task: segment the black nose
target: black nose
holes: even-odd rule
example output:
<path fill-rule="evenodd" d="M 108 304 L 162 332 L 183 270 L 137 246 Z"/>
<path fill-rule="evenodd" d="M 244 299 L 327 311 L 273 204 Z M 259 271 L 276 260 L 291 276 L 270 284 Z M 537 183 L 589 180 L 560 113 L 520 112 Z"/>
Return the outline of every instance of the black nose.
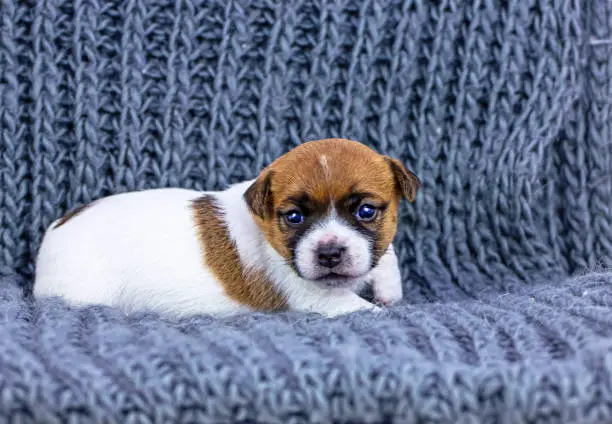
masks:
<path fill-rule="evenodd" d="M 317 252 L 318 264 L 323 267 L 332 268 L 338 265 L 342 261 L 342 257 L 346 249 L 346 247 L 335 244 L 326 244 L 318 247 Z"/>

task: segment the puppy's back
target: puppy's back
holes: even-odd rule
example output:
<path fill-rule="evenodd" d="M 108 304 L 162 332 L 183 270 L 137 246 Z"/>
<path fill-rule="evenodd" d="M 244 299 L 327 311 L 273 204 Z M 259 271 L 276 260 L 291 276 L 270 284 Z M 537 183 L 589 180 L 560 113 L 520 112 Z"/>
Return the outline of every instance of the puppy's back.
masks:
<path fill-rule="evenodd" d="M 182 189 L 157 189 L 120 194 L 101 199 L 84 208 L 53 223 L 45 233 L 37 258 L 34 297 L 61 296 L 75 304 L 101 304 L 126 307 L 137 297 L 149 297 L 152 303 L 151 310 L 163 308 L 164 299 L 170 302 L 188 302 L 209 295 L 214 297 L 220 289 L 209 272 L 203 266 L 203 250 L 198 241 L 194 227 L 192 201 L 204 193 Z"/>

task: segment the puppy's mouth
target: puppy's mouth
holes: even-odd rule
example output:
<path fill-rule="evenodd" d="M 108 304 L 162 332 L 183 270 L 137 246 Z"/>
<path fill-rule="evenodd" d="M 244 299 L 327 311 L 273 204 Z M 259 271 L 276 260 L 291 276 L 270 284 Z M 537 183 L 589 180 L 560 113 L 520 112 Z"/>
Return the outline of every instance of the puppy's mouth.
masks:
<path fill-rule="evenodd" d="M 343 288 L 352 286 L 356 284 L 358 277 L 351 275 L 335 272 L 329 272 L 329 273 L 315 277 L 312 281 L 323 286 L 331 288 Z"/>
<path fill-rule="evenodd" d="M 362 272 L 344 267 L 338 267 L 330 269 L 322 269 L 320 268 L 306 271 L 301 269 L 296 262 L 292 262 L 292 267 L 297 274 L 300 277 L 324 288 L 352 288 L 358 286 L 362 283 L 368 272 Z"/>
<path fill-rule="evenodd" d="M 331 272 L 324 275 L 315 278 L 315 281 L 320 281 L 337 280 L 341 279 L 343 280 L 355 278 L 351 276 L 344 274 L 333 272 Z"/>

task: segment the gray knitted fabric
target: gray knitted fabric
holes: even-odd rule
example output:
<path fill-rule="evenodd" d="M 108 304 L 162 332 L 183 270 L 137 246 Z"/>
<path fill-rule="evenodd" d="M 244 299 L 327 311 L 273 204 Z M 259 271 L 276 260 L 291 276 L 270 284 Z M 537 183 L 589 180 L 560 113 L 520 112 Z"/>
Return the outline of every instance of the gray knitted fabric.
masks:
<path fill-rule="evenodd" d="M 606 271 L 612 264 L 612 4 L 607 0 L 343 1 L 99 0 L 5 0 L 0 11 L 0 307 L 0 422 L 74 422 L 329 423 L 333 422 L 466 423 L 612 422 L 612 274 Z M 164 186 L 216 189 L 253 176 L 274 158 L 303 141 L 329 137 L 351 137 L 402 160 L 424 183 L 415 203 L 403 206 L 396 243 L 405 283 L 406 300 L 377 317 L 363 312 L 331 320 L 293 313 L 261 314 L 222 320 L 201 316 L 176 323 L 151 315 L 125 317 L 110 308 L 72 309 L 57 301 L 33 302 L 29 297 L 35 255 L 45 227 L 71 207 L 111 193 Z"/>

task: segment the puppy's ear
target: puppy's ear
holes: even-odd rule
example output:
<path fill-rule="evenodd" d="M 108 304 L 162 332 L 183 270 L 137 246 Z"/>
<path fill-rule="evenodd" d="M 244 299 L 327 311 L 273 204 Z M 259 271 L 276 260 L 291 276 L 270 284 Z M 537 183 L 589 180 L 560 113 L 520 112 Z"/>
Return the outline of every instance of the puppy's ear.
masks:
<path fill-rule="evenodd" d="M 251 212 L 263 220 L 271 210 L 272 206 L 271 180 L 274 172 L 270 170 L 263 172 L 251 185 L 244 193 L 244 198 Z"/>
<path fill-rule="evenodd" d="M 393 173 L 396 185 L 404 198 L 411 202 L 415 200 L 417 192 L 420 187 L 421 183 L 418 177 L 404 166 L 399 160 L 386 156 L 385 159 L 389 165 Z"/>

